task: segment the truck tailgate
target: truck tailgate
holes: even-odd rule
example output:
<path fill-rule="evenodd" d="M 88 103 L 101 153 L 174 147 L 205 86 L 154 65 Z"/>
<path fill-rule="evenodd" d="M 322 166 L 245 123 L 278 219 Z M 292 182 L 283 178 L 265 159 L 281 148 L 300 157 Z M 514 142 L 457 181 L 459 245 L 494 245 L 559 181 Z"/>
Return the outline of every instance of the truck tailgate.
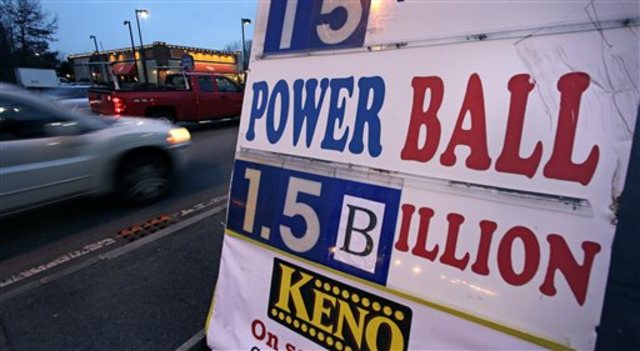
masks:
<path fill-rule="evenodd" d="M 98 90 L 90 89 L 88 92 L 89 103 L 91 109 L 94 113 L 106 115 L 110 115 L 114 114 L 114 106 L 112 100 L 112 92 L 108 90 Z"/>

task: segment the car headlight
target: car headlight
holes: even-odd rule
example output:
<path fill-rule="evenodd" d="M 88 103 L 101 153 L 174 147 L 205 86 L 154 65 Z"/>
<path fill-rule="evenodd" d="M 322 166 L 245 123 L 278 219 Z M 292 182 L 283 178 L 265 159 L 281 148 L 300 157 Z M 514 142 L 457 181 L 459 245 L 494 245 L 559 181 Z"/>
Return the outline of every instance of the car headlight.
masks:
<path fill-rule="evenodd" d="M 191 138 L 191 136 L 189 132 L 186 128 L 174 128 L 168 131 L 169 136 L 165 139 L 171 144 L 177 144 L 189 142 Z"/>

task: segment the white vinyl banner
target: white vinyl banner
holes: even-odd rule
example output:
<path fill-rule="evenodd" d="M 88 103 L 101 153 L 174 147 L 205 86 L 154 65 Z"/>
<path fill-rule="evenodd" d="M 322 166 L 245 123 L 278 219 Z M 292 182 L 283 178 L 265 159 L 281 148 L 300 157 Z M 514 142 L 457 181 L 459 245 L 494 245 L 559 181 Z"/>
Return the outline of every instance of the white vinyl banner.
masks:
<path fill-rule="evenodd" d="M 222 264 L 207 334 L 210 347 L 275 349 L 311 349 L 532 348 L 536 347 L 594 349 L 602 310 L 616 224 L 617 206 L 625 181 L 640 102 L 640 8 L 637 3 L 620 1 L 522 2 L 341 1 L 337 0 L 275 1 L 259 2 L 230 198 Z M 340 294 L 355 295 L 385 301 L 386 305 L 364 306 Z"/>
<path fill-rule="evenodd" d="M 220 268 L 217 292 L 207 335 L 208 346 L 217 350 L 311 350 L 318 349 L 349 350 L 363 349 L 374 350 L 386 349 L 399 350 L 452 349 L 503 349 L 534 350 L 540 347 L 492 329 L 387 293 L 320 268 L 260 247 L 232 235 L 227 235 L 224 240 L 224 253 Z"/>

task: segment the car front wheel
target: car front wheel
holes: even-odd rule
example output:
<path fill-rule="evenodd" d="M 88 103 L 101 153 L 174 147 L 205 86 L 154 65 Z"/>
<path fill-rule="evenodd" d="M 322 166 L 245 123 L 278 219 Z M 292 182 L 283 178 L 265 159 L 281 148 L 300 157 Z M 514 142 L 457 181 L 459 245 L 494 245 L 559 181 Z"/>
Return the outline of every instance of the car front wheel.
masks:
<path fill-rule="evenodd" d="M 120 174 L 120 191 L 122 196 L 129 204 L 136 205 L 142 205 L 154 202 L 162 198 L 169 192 L 171 180 L 171 174 L 169 164 L 163 157 L 156 155 L 140 155 L 125 163 Z"/>

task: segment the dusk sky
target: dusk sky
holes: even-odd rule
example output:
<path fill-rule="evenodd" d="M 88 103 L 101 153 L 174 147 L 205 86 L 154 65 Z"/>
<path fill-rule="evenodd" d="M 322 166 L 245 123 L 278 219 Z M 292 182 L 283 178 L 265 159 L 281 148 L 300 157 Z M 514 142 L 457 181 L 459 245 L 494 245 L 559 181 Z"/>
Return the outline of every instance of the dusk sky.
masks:
<path fill-rule="evenodd" d="M 134 9 L 148 9 L 150 16 L 145 19 L 140 19 L 144 44 L 149 44 L 154 41 L 163 41 L 170 44 L 192 46 L 213 49 L 221 49 L 227 44 L 241 41 L 241 28 L 240 19 L 244 17 L 254 20 L 257 6 L 257 0 L 209 0 L 205 1 L 189 0 L 182 1 L 178 0 L 169 1 L 163 0 L 148 1 L 134 0 L 125 1 L 105 0 L 98 1 L 90 0 L 41 0 L 43 9 L 51 15 L 58 14 L 57 41 L 51 44 L 51 50 L 57 50 L 66 55 L 94 51 L 94 42 L 88 37 L 94 34 L 106 50 L 118 48 L 130 47 L 130 38 L 127 26 L 122 25 L 124 20 L 131 21 L 136 45 L 139 45 Z M 249 40 L 252 36 L 253 23 L 245 27 L 245 34 Z"/>

